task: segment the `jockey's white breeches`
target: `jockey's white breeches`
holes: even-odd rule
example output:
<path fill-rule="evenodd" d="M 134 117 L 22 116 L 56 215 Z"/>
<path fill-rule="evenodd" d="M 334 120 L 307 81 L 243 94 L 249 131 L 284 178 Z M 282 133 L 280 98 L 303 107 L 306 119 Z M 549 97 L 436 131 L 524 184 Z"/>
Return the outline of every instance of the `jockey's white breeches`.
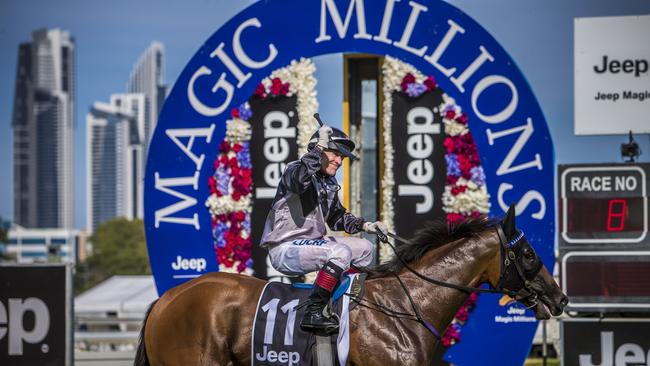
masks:
<path fill-rule="evenodd" d="M 320 270 L 327 261 L 331 261 L 338 266 L 346 270 L 352 265 L 358 268 L 366 267 L 373 262 L 375 247 L 371 242 L 363 238 L 351 237 L 338 237 L 328 236 L 321 239 L 298 239 L 278 244 L 270 248 L 269 255 L 273 267 L 280 272 L 290 275 L 299 275 Z"/>

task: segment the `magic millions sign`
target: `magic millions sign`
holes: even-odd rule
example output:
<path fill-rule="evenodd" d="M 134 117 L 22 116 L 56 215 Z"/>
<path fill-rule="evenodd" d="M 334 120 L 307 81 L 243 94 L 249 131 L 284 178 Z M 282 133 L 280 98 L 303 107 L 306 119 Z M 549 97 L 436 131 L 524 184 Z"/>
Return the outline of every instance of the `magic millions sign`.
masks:
<path fill-rule="evenodd" d="M 540 108 L 523 75 L 505 51 L 480 25 L 456 8 L 442 1 L 286 0 L 270 0 L 254 4 L 230 20 L 204 42 L 180 75 L 163 108 L 149 151 L 145 183 L 145 218 L 147 239 L 152 268 L 159 293 L 207 271 L 217 271 L 218 266 L 212 243 L 211 216 L 203 204 L 210 193 L 207 181 L 213 170 L 211 159 L 217 156 L 231 108 L 245 102 L 253 93 L 256 84 L 274 70 L 287 65 L 295 59 L 333 53 L 354 52 L 392 56 L 413 65 L 425 74 L 434 76 L 441 88 L 461 106 L 469 118 L 471 131 L 479 150 L 491 199 L 492 215 L 503 215 L 509 203 L 516 203 L 517 221 L 548 267 L 553 267 L 554 216 L 553 187 L 553 153 L 550 135 Z M 463 328 L 463 340 L 447 352 L 446 359 L 456 364 L 522 364 L 536 328 L 536 321 L 525 313 L 512 316 L 518 309 L 502 306 L 497 295 L 481 295 L 468 325 Z"/>

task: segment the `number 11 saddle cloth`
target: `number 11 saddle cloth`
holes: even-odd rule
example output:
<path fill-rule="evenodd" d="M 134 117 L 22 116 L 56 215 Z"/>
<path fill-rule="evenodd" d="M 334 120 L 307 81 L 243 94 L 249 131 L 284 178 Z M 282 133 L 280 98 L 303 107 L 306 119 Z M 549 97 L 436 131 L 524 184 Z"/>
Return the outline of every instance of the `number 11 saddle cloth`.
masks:
<path fill-rule="evenodd" d="M 252 342 L 252 366 L 293 366 L 312 365 L 316 363 L 314 352 L 317 341 L 316 335 L 302 330 L 299 325 L 307 306 L 300 306 L 307 302 L 311 289 L 311 285 L 303 284 L 297 284 L 291 285 L 278 282 L 270 282 L 266 284 L 258 303 L 253 327 Z M 367 275 L 357 273 L 344 277 L 332 296 L 335 310 L 339 318 L 339 333 L 329 337 L 331 342 L 332 358 L 335 365 L 345 365 L 349 352 L 349 310 L 357 304 L 350 300 L 350 294 L 354 297 L 361 297 L 363 290 L 363 281 Z"/>

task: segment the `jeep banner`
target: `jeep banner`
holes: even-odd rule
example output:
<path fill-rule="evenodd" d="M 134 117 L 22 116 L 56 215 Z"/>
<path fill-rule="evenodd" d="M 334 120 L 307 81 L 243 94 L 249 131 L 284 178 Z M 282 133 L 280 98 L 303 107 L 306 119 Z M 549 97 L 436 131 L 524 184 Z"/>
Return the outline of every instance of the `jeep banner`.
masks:
<path fill-rule="evenodd" d="M 253 248 L 252 252 L 253 266 L 256 277 L 261 278 L 273 277 L 277 272 L 267 265 L 266 257 L 268 252 L 259 246 L 266 217 L 271 207 L 281 175 L 286 167 L 286 163 L 297 159 L 297 131 L 296 127 L 298 122 L 297 103 L 297 96 L 260 99 L 253 96 L 249 102 L 252 113 L 250 120 L 252 131 L 250 146 L 252 164 L 255 168 L 252 172 L 252 177 L 254 184 L 254 196 L 251 219 Z"/>
<path fill-rule="evenodd" d="M 645 365 L 650 364 L 650 319 L 632 319 L 585 319 L 563 320 L 562 328 L 563 365 L 595 366 L 616 365 Z"/>
<path fill-rule="evenodd" d="M 67 341 L 70 337 L 71 298 L 68 292 L 69 273 L 65 265 L 40 265 L 38 266 L 0 266 L 0 336 L 0 365 L 71 365 L 69 348 L 71 344 Z"/>
<path fill-rule="evenodd" d="M 440 114 L 432 110 L 442 104 L 442 94 L 438 89 L 430 93 L 426 93 L 419 97 L 415 98 L 407 96 L 402 93 L 393 93 L 392 120 L 392 136 L 394 147 L 394 167 L 395 189 L 394 216 L 395 230 L 398 235 L 410 237 L 420 227 L 422 222 L 444 217 L 441 198 L 444 191 L 446 175 L 445 150 L 443 143 L 445 136 Z"/>

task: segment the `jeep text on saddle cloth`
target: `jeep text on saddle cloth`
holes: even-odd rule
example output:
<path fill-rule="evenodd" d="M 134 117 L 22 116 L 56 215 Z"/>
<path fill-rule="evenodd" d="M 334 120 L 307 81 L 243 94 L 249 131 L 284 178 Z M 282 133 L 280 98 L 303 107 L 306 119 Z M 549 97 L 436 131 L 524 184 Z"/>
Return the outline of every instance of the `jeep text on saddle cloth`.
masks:
<path fill-rule="evenodd" d="M 339 52 L 359 52 L 393 56 L 413 65 L 425 74 L 433 74 L 441 88 L 459 104 L 468 115 L 472 132 L 481 155 L 494 215 L 501 215 L 512 201 L 516 204 L 519 224 L 528 232 L 535 233 L 530 240 L 548 266 L 553 260 L 554 217 L 553 184 L 553 156 L 550 136 L 541 111 L 521 72 L 500 45 L 475 22 L 457 9 L 441 1 L 396 1 L 371 2 L 361 0 L 271 1 L 254 4 L 230 20 L 206 41 L 188 64 L 176 83 L 162 111 L 151 145 L 145 182 L 145 220 L 152 268 L 160 294 L 187 279 L 175 276 L 170 265 L 179 256 L 206 260 L 208 272 L 218 268 L 211 243 L 210 217 L 202 203 L 208 195 L 207 179 L 212 165 L 204 162 L 215 157 L 224 134 L 228 111 L 250 98 L 257 82 L 295 59 Z M 497 342 L 499 333 L 512 339 L 513 332 L 522 332 L 508 346 L 508 354 L 517 360 L 525 354 L 536 324 L 510 324 L 507 329 L 493 322 L 494 314 L 505 311 L 495 302 L 481 299 L 472 317 L 492 320 L 465 332 L 464 340 L 451 351 L 475 346 L 499 354 L 506 346 Z M 496 336 L 473 346 L 471 335 L 487 331 Z"/>

